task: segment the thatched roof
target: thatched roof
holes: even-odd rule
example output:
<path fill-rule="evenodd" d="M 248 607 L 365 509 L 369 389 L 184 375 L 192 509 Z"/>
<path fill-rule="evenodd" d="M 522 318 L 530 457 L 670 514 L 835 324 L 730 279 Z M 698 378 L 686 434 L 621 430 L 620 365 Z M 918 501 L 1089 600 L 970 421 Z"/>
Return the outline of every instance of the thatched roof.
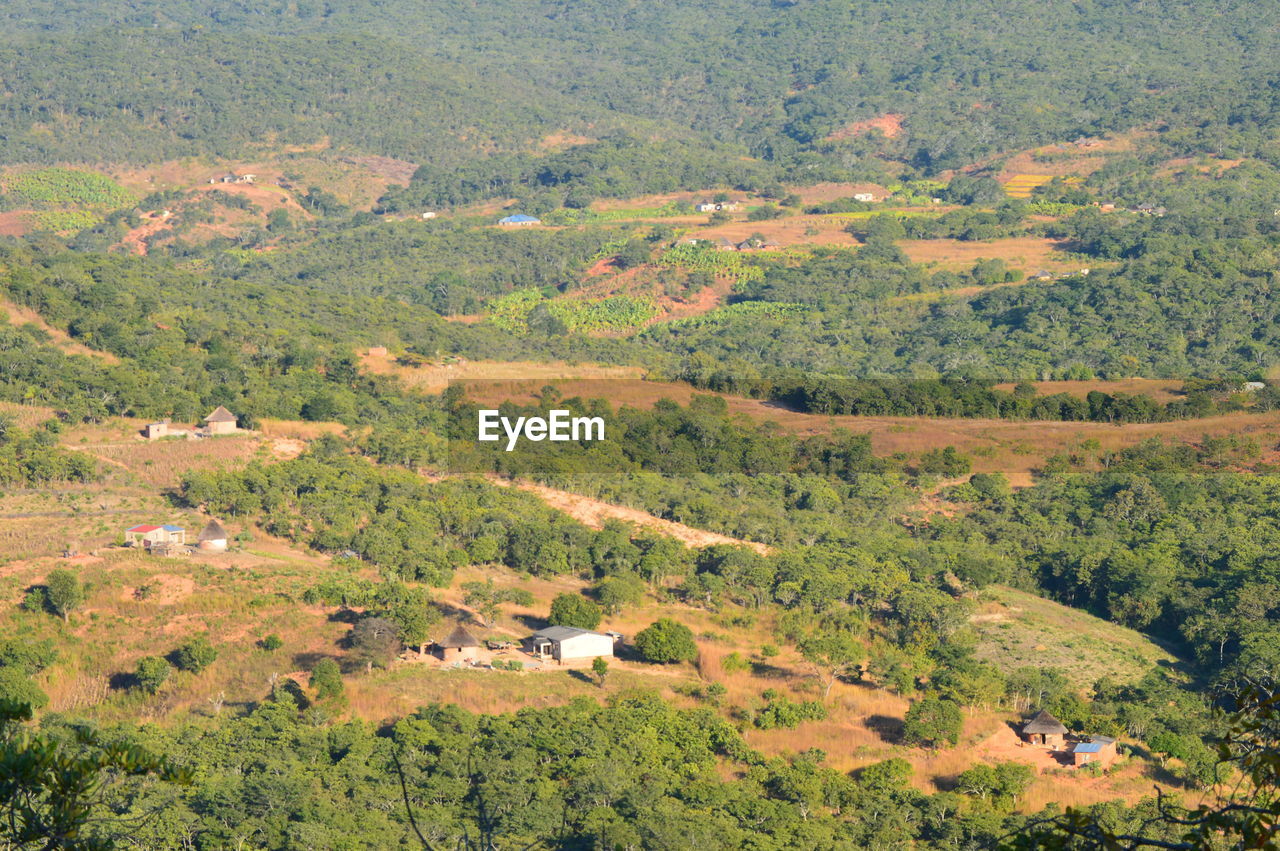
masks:
<path fill-rule="evenodd" d="M 203 420 L 206 422 L 236 422 L 237 418 L 234 414 L 224 407 L 220 405 Z"/>
<path fill-rule="evenodd" d="M 1022 732 L 1026 734 L 1035 734 L 1064 735 L 1067 731 L 1066 727 L 1057 719 L 1046 711 L 1042 710 L 1024 725 Z"/>
<path fill-rule="evenodd" d="M 458 625 L 444 640 L 440 642 L 440 646 L 446 648 L 452 648 L 475 647 L 480 646 L 480 642 L 462 626 Z"/>
<path fill-rule="evenodd" d="M 218 521 L 211 519 L 198 536 L 198 541 L 225 540 L 228 538 L 228 534 Z"/>

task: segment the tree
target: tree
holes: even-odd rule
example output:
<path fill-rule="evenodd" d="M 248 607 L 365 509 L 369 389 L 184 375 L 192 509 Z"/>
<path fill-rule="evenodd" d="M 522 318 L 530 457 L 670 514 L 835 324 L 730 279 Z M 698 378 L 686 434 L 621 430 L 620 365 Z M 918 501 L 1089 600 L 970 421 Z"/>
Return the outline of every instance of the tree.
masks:
<path fill-rule="evenodd" d="M 865 654 L 863 647 L 845 630 L 824 630 L 801 640 L 799 645 L 800 653 L 824 686 L 823 696 L 827 698 L 835 681 L 852 670 L 861 660 Z"/>
<path fill-rule="evenodd" d="M 111 781 L 122 776 L 141 777 L 149 774 L 165 782 L 185 785 L 191 783 L 191 775 L 133 745 L 103 740 L 86 727 L 77 727 L 73 741 L 25 730 L 22 724 L 33 717 L 30 705 L 0 699 L 0 843 L 15 849 L 76 849 L 80 851 L 106 851 L 114 845 L 86 830 L 92 822 L 100 822 L 111 813 L 105 801 Z"/>
<path fill-rule="evenodd" d="M 927 747 L 935 749 L 944 744 L 955 745 L 958 741 L 963 719 L 962 707 L 952 701 L 933 695 L 929 695 L 911 705 L 906 714 L 902 731 L 902 738 L 905 743 Z"/>
<path fill-rule="evenodd" d="M 266 636 L 259 642 L 259 646 L 264 650 L 268 652 L 273 652 L 281 648 L 284 642 L 278 634 L 272 633 Z"/>
<path fill-rule="evenodd" d="M 326 658 L 319 661 L 311 671 L 310 684 L 315 692 L 317 700 L 339 699 L 344 693 L 344 684 L 339 666 L 335 660 Z"/>
<path fill-rule="evenodd" d="M 555 597 L 550 607 L 549 620 L 554 625 L 575 627 L 593 631 L 600 623 L 602 616 L 600 608 L 594 603 L 577 594 L 563 592 Z"/>
<path fill-rule="evenodd" d="M 217 659 L 218 651 L 210 643 L 206 636 L 197 636 L 179 647 L 175 652 L 174 659 L 178 668 L 195 674 L 199 674 Z"/>
<path fill-rule="evenodd" d="M 604 687 L 609 668 L 607 660 L 602 657 L 596 657 L 592 663 L 592 670 L 596 677 L 599 687 Z"/>
<path fill-rule="evenodd" d="M 358 622 L 353 629 L 350 638 L 354 658 L 365 666 L 367 672 L 371 672 L 374 666 L 385 667 L 399 652 L 401 648 L 398 625 L 386 619 L 377 617 L 366 617 Z"/>
<path fill-rule="evenodd" d="M 525 589 L 513 588 L 498 588 L 490 578 L 484 582 L 468 582 L 461 587 L 465 593 L 464 604 L 475 610 L 482 618 L 486 626 L 491 626 L 499 615 L 502 605 L 508 603 L 525 606 L 532 605 L 534 601 L 531 593 Z"/>
<path fill-rule="evenodd" d="M 895 757 L 866 766 L 858 773 L 857 778 L 860 785 L 878 792 L 896 792 L 906 789 L 910 781 L 913 771 L 910 763 L 904 759 Z"/>
<path fill-rule="evenodd" d="M 84 601 L 85 595 L 84 589 L 77 578 L 70 570 L 58 569 L 50 572 L 46 580 L 46 591 L 48 604 L 52 610 L 63 618 L 64 622 L 68 620 L 70 611 L 76 608 Z"/>
<path fill-rule="evenodd" d="M 140 659 L 135 670 L 135 678 L 140 688 L 150 694 L 156 694 L 168 679 L 171 671 L 171 666 L 165 659 L 155 656 L 147 656 Z"/>
<path fill-rule="evenodd" d="M 646 661 L 665 664 L 692 660 L 697 657 L 698 651 L 692 631 L 686 626 L 667 617 L 655 622 L 635 636 L 635 645 L 637 650 Z"/>
<path fill-rule="evenodd" d="M 599 604 L 608 612 L 615 615 L 621 612 L 624 607 L 638 604 L 643 599 L 644 589 L 643 580 L 632 574 L 607 576 L 595 584 L 594 592 Z"/>

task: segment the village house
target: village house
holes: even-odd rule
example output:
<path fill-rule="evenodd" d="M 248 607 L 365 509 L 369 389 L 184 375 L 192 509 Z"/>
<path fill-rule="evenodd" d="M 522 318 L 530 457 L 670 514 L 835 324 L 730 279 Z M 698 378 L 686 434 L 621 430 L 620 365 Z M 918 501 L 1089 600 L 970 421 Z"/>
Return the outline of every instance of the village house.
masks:
<path fill-rule="evenodd" d="M 535 217 L 524 214 L 518 213 L 503 218 L 499 220 L 498 224 L 502 226 L 528 226 L 540 224 L 540 220 Z"/>
<path fill-rule="evenodd" d="M 854 201 L 869 203 L 875 202 L 877 200 L 873 193 L 866 192 L 862 192 L 853 194 Z"/>
<path fill-rule="evenodd" d="M 433 219 L 437 217 L 437 213 L 434 211 L 425 211 L 421 213 L 421 218 L 424 220 L 428 220 Z"/>
<path fill-rule="evenodd" d="M 209 552 L 225 552 L 228 546 L 228 535 L 225 529 L 217 520 L 211 519 L 198 536 L 197 545 L 199 549 Z"/>
<path fill-rule="evenodd" d="M 738 251 L 738 245 L 726 238 L 722 238 L 716 241 L 716 246 L 717 250 L 728 251 Z"/>
<path fill-rule="evenodd" d="M 562 662 L 567 662 L 613 656 L 615 640 L 612 636 L 574 627 L 551 626 L 534 633 L 527 641 L 530 653 L 543 659 L 550 658 Z"/>
<path fill-rule="evenodd" d="M 385 357 L 388 353 L 388 348 L 385 346 L 370 346 L 367 351 L 367 355 L 371 357 Z"/>
<path fill-rule="evenodd" d="M 1118 756 L 1115 738 L 1097 735 L 1089 735 L 1086 741 L 1076 742 L 1071 747 L 1072 764 L 1077 767 L 1092 764 L 1097 764 L 1104 768 L 1109 767 Z"/>
<path fill-rule="evenodd" d="M 479 659 L 481 652 L 481 643 L 460 624 L 444 639 L 436 643 L 436 653 L 444 662 L 473 661 Z"/>
<path fill-rule="evenodd" d="M 729 201 L 717 202 L 713 201 L 711 202 L 700 202 L 695 205 L 695 209 L 699 212 L 733 212 L 738 210 L 740 205 L 738 201 Z"/>
<path fill-rule="evenodd" d="M 144 434 L 147 440 L 154 440 L 170 435 L 170 421 L 167 419 L 160 421 L 146 424 L 144 427 Z"/>
<path fill-rule="evenodd" d="M 1024 725 L 1021 732 L 1024 740 L 1030 744 L 1054 750 L 1058 749 L 1064 744 L 1067 731 L 1066 727 L 1057 719 L 1045 710 L 1042 710 Z"/>
<path fill-rule="evenodd" d="M 125 546 L 141 547 L 149 551 L 154 551 L 172 544 L 185 545 L 185 531 L 182 527 L 170 524 L 158 525 L 143 524 L 128 528 L 124 532 Z"/>
<path fill-rule="evenodd" d="M 237 417 L 223 406 L 219 406 L 203 419 L 206 435 L 229 434 L 237 432 Z"/>

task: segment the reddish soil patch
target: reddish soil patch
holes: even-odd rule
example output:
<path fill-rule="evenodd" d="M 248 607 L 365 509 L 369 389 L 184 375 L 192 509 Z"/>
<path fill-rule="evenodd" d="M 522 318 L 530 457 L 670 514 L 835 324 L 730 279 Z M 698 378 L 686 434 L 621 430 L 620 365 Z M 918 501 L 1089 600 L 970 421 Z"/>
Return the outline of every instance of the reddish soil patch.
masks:
<path fill-rule="evenodd" d="M 407 186 L 419 166 L 414 163 L 385 156 L 369 155 L 352 157 L 342 157 L 339 161 L 363 167 L 374 174 L 384 179 L 390 184 Z"/>
<path fill-rule="evenodd" d="M 547 135 L 540 140 L 538 147 L 544 150 L 558 150 L 592 143 L 598 140 L 566 131 L 558 131 Z"/>
<path fill-rule="evenodd" d="M 824 182 L 806 186 L 796 186 L 788 187 L 788 191 L 800 196 L 804 204 L 812 204 L 850 197 L 856 194 L 871 193 L 878 199 L 882 199 L 890 194 L 886 188 L 878 184 L 868 183 L 848 183 Z"/>
<path fill-rule="evenodd" d="M 13 211 L 0 214 L 0 236 L 22 236 L 28 232 L 30 228 L 28 217 L 34 211 Z"/>
<path fill-rule="evenodd" d="M 864 135 L 874 130 L 878 130 L 887 138 L 893 138 L 901 133 L 904 115 L 897 113 L 889 113 L 874 118 L 853 122 L 833 132 L 826 137 L 826 141 L 837 141 Z"/>
<path fill-rule="evenodd" d="M 609 257 L 603 257 L 595 262 L 585 273 L 584 277 L 594 277 L 617 271 L 613 258 Z"/>
<path fill-rule="evenodd" d="M 157 211 L 143 216 L 143 223 L 130 231 L 122 238 L 122 244 L 134 253 L 144 257 L 147 253 L 147 240 L 152 236 L 164 230 L 170 230 L 172 226 L 170 222 L 172 214 L 165 215 L 169 211 Z"/>

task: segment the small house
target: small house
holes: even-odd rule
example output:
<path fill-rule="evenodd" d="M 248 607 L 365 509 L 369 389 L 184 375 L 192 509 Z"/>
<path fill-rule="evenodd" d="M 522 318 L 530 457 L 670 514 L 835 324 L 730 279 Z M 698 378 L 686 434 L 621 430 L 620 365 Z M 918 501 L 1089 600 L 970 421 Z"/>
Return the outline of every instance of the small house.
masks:
<path fill-rule="evenodd" d="M 1077 767 L 1089 764 L 1099 764 L 1104 768 L 1109 767 L 1118 755 L 1115 739 L 1106 736 L 1090 735 L 1088 740 L 1074 743 L 1071 749 L 1072 764 Z"/>
<path fill-rule="evenodd" d="M 874 194 L 867 192 L 862 192 L 860 193 L 855 193 L 853 197 L 855 201 L 866 203 L 871 203 L 876 201 Z"/>
<path fill-rule="evenodd" d="M 237 176 L 235 183 L 248 184 L 254 184 L 257 175 L 249 173 Z"/>
<path fill-rule="evenodd" d="M 367 355 L 370 357 L 385 357 L 388 353 L 388 348 L 385 346 L 370 346 L 367 351 Z"/>
<path fill-rule="evenodd" d="M 1266 389 L 1267 385 L 1263 382 L 1259 381 L 1248 381 L 1243 384 L 1242 388 L 1244 392 L 1257 392 Z"/>
<path fill-rule="evenodd" d="M 166 419 L 161 421 L 146 424 L 144 427 L 144 434 L 147 440 L 155 440 L 170 435 L 170 421 Z"/>
<path fill-rule="evenodd" d="M 421 219 L 427 220 L 433 219 L 437 217 L 437 213 L 434 211 L 425 211 L 421 213 Z"/>
<path fill-rule="evenodd" d="M 717 250 L 728 251 L 738 251 L 738 245 L 734 243 L 726 238 L 720 238 L 716 244 Z"/>
<path fill-rule="evenodd" d="M 532 216 L 518 213 L 500 219 L 498 224 L 502 226 L 528 226 L 540 224 L 540 220 Z"/>
<path fill-rule="evenodd" d="M 610 635 L 573 627 L 551 626 L 534 633 L 528 640 L 531 654 L 544 658 L 551 658 L 561 662 L 592 659 L 599 657 L 613 657 L 615 639 Z"/>
<path fill-rule="evenodd" d="M 217 520 L 211 519 L 198 536 L 197 545 L 199 549 L 210 552 L 225 552 L 228 546 L 228 535 L 225 529 Z"/>
<path fill-rule="evenodd" d="M 237 182 L 237 175 L 232 172 L 227 172 L 217 179 L 224 184 L 231 184 Z"/>
<path fill-rule="evenodd" d="M 1056 750 L 1063 745 L 1067 729 L 1061 722 L 1045 710 L 1041 711 L 1022 727 L 1022 736 L 1025 741 L 1031 744 Z"/>
<path fill-rule="evenodd" d="M 237 417 L 223 406 L 219 406 L 204 418 L 205 432 L 210 435 L 219 434 L 229 434 L 237 431 Z"/>
<path fill-rule="evenodd" d="M 772 239 L 766 239 L 760 243 L 759 248 L 763 250 L 777 250 L 781 248 L 781 245 L 776 241 Z"/>
<path fill-rule="evenodd" d="M 143 524 L 126 529 L 124 533 L 125 545 L 139 547 L 151 551 L 174 544 L 179 545 L 185 545 L 185 530 L 181 527 L 172 524 L 158 525 Z"/>
<path fill-rule="evenodd" d="M 695 205 L 695 209 L 699 212 L 732 212 L 737 211 L 739 207 L 739 203 L 735 201 L 726 201 L 722 202 L 701 202 Z"/>
<path fill-rule="evenodd" d="M 468 631 L 459 624 L 446 638 L 436 644 L 436 648 L 441 659 L 446 662 L 463 661 L 471 661 L 480 657 L 481 643 Z"/>
<path fill-rule="evenodd" d="M 1044 281 L 1053 279 L 1053 275 L 1046 270 L 1043 269 L 1038 271 L 1031 276 L 1032 280 Z"/>

